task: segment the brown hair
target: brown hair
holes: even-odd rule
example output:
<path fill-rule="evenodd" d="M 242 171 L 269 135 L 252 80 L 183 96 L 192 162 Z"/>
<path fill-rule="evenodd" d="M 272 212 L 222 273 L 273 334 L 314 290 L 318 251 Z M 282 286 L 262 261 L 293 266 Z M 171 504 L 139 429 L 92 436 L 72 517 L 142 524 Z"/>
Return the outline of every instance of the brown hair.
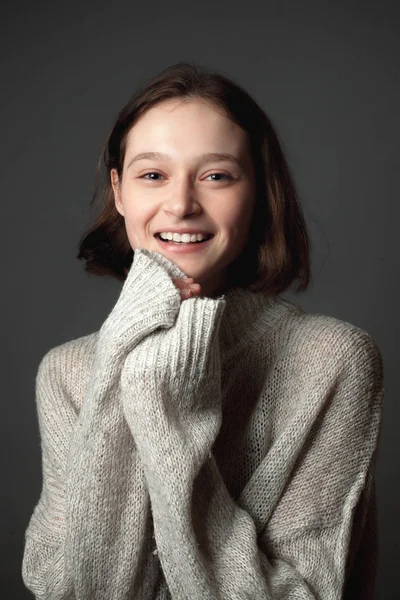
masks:
<path fill-rule="evenodd" d="M 149 109 L 162 101 L 174 98 L 190 99 L 201 98 L 224 110 L 228 117 L 248 133 L 256 177 L 257 195 L 247 243 L 243 251 L 228 268 L 229 285 L 240 286 L 269 296 L 283 293 L 297 278 L 300 282 L 295 292 L 304 291 L 308 286 L 311 278 L 310 267 L 310 241 L 295 185 L 276 133 L 269 118 L 256 102 L 244 89 L 225 76 L 205 67 L 185 62 L 180 62 L 167 68 L 143 86 L 121 110 L 108 136 L 98 162 L 95 189 L 91 205 L 100 197 L 102 210 L 93 223 L 80 239 L 77 258 L 85 260 L 85 271 L 99 275 L 111 275 L 124 282 L 133 260 L 133 251 L 127 236 L 124 217 L 117 211 L 110 179 L 111 169 L 115 168 L 121 179 L 125 155 L 127 134 L 140 117 Z"/>

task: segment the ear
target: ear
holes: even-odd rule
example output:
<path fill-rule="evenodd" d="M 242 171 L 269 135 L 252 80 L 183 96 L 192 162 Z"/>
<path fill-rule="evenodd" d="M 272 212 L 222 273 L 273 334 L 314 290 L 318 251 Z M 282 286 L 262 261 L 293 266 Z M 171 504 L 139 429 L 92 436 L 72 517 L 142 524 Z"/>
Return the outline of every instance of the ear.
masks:
<path fill-rule="evenodd" d="M 110 174 L 110 178 L 112 189 L 113 189 L 115 205 L 119 213 L 124 217 L 124 211 L 121 196 L 121 189 L 117 171 L 116 169 L 111 169 Z"/>

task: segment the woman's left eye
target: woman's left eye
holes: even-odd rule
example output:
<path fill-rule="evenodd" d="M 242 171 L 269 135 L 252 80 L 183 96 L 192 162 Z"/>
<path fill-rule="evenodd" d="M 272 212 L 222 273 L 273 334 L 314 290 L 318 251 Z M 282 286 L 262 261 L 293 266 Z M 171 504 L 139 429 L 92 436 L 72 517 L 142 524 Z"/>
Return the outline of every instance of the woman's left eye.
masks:
<path fill-rule="evenodd" d="M 216 175 L 221 176 L 226 178 L 231 179 L 231 176 L 226 174 L 220 173 L 216 172 L 218 173 L 213 173 L 208 176 L 209 177 Z"/>

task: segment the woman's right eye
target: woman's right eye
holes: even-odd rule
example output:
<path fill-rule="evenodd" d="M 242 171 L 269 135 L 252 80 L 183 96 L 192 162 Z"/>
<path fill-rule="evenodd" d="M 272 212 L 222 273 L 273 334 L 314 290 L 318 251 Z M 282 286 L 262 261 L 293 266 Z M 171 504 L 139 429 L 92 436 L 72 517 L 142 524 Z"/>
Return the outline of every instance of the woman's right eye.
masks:
<path fill-rule="evenodd" d="M 148 172 L 139 177 L 140 178 L 145 178 L 147 174 L 148 175 L 162 175 L 156 172 Z M 152 180 L 157 181 L 157 179 L 149 179 Z"/>

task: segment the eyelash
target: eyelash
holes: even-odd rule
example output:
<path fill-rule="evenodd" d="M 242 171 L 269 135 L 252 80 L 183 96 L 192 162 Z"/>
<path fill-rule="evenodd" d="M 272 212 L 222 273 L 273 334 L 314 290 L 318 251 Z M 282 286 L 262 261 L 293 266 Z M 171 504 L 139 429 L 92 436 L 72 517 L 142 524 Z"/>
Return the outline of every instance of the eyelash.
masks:
<path fill-rule="evenodd" d="M 221 175 L 226 178 L 230 179 L 234 179 L 229 175 L 223 173 L 215 172 L 207 176 L 208 177 L 210 177 L 212 175 Z M 148 172 L 139 177 L 140 178 L 144 179 L 146 175 L 153 174 L 162 175 L 156 172 Z M 152 179 L 146 179 L 149 181 L 156 181 L 158 180 Z M 217 182 L 222 181 L 224 180 L 217 180 Z"/>

